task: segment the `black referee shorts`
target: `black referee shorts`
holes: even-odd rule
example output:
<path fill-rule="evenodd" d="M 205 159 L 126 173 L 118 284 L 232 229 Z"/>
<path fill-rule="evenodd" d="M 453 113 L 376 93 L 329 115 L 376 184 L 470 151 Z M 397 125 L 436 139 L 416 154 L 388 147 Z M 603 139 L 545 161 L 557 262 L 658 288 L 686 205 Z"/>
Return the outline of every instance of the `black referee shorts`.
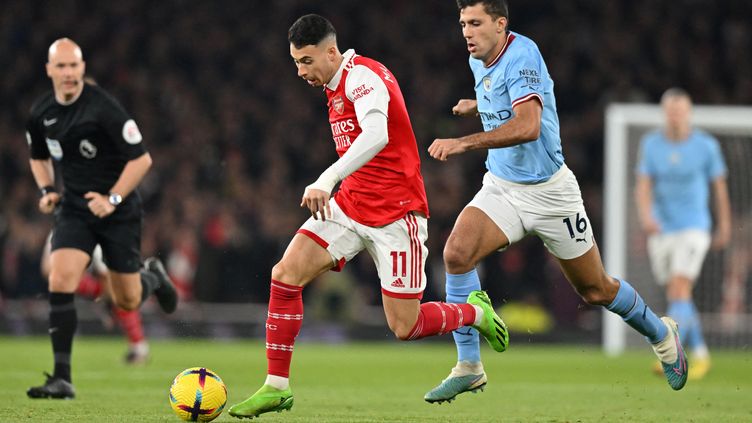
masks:
<path fill-rule="evenodd" d="M 141 256 L 140 251 L 142 222 L 141 218 L 121 221 L 112 221 L 107 218 L 95 221 L 90 217 L 86 217 L 73 213 L 62 211 L 55 216 L 55 222 L 51 242 L 51 251 L 62 248 L 73 248 L 86 252 L 90 257 L 95 247 L 98 243 L 102 250 L 104 262 L 110 270 L 121 273 L 134 273 L 139 271 L 141 266 Z"/>

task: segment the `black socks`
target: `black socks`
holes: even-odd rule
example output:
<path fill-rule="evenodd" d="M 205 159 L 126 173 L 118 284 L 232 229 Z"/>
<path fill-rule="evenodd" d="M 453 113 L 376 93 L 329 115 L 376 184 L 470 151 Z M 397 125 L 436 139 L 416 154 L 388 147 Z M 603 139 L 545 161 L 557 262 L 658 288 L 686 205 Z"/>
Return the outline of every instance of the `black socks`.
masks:
<path fill-rule="evenodd" d="M 74 302 L 74 294 L 70 293 L 50 293 L 49 298 L 50 305 L 49 322 L 49 332 L 52 344 L 55 365 L 53 377 L 61 378 L 71 383 L 71 355 L 73 338 L 77 325 L 77 315 Z"/>

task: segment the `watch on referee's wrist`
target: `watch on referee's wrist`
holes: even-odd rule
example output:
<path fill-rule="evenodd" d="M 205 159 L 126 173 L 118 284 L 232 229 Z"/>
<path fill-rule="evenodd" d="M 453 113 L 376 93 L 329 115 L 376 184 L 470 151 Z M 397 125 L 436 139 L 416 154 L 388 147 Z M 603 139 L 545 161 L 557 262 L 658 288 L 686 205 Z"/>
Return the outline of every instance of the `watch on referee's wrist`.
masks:
<path fill-rule="evenodd" d="M 110 192 L 108 199 L 108 202 L 112 205 L 116 207 L 121 204 L 123 200 L 121 195 L 113 192 Z"/>
<path fill-rule="evenodd" d="M 43 197 L 48 194 L 57 192 L 56 188 L 52 185 L 47 185 L 40 188 L 39 188 L 41 196 Z"/>

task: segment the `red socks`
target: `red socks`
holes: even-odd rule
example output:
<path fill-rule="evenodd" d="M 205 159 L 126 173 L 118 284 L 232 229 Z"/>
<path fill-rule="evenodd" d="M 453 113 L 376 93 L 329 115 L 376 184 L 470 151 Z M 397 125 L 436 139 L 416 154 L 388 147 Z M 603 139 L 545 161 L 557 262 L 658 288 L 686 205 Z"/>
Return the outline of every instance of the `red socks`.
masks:
<path fill-rule="evenodd" d="M 272 279 L 271 286 L 271 292 L 266 323 L 266 347 L 269 375 L 288 377 L 295 339 L 299 333 L 302 325 L 303 315 L 302 287 L 285 284 Z M 428 336 L 445 334 L 466 325 L 470 325 L 475 321 L 476 311 L 472 305 L 437 302 L 430 302 L 421 304 L 417 321 L 407 340 L 419 339 Z"/>
<path fill-rule="evenodd" d="M 407 340 L 414 340 L 433 335 L 441 335 L 455 330 L 463 326 L 470 325 L 474 322 L 476 315 L 476 309 L 470 304 L 461 304 L 438 302 L 429 302 L 421 304 L 418 318 L 415 325 L 408 336 Z"/>
<path fill-rule="evenodd" d="M 288 378 L 294 342 L 302 325 L 303 314 L 302 287 L 285 284 L 272 279 L 271 286 L 271 292 L 266 323 L 266 347 L 268 366 L 268 374 Z"/>
<path fill-rule="evenodd" d="M 124 331 L 125 332 L 130 344 L 138 343 L 144 339 L 144 333 L 139 309 L 135 310 L 127 311 L 113 305 L 113 313 L 117 321 Z"/>
<path fill-rule="evenodd" d="M 91 299 L 95 299 L 99 297 L 102 293 L 102 283 L 95 277 L 86 271 L 79 283 L 76 293 L 80 295 L 85 298 Z"/>

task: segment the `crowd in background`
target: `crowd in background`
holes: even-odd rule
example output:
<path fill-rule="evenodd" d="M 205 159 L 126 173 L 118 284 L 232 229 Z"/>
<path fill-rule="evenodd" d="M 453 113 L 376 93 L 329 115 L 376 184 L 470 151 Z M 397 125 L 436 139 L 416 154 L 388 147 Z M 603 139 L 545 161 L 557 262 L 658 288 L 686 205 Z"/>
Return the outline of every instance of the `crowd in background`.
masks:
<path fill-rule="evenodd" d="M 216 302 L 266 302 L 270 269 L 308 213 L 298 206 L 303 191 L 336 157 L 327 118 L 324 94 L 297 78 L 286 37 L 289 25 L 301 14 L 316 12 L 328 17 L 337 29 L 340 49 L 352 48 L 387 65 L 400 82 L 418 141 L 431 214 L 429 226 L 429 284 L 425 299 L 443 299 L 442 247 L 457 214 L 480 187 L 485 153 L 471 153 L 440 164 L 425 153 L 433 138 L 457 136 L 481 130 L 480 120 L 454 117 L 449 112 L 458 99 L 475 95 L 455 3 L 451 1 L 314 2 L 198 1 L 165 1 L 127 0 L 118 2 L 5 0 L 0 7 L 0 99 L 0 298 L 27 298 L 44 294 L 46 283 L 39 274 L 39 257 L 52 220 L 37 211 L 38 191 L 29 170 L 24 127 L 33 100 L 52 87 L 44 72 L 48 44 L 66 35 L 82 46 L 88 74 L 118 99 L 137 121 L 155 165 L 139 187 L 146 208 L 142 255 L 161 255 L 185 298 Z M 604 108 L 609 102 L 656 102 L 667 87 L 682 86 L 701 104 L 748 104 L 752 102 L 752 4 L 744 0 L 510 1 L 510 29 L 532 38 L 539 45 L 554 80 L 565 160 L 577 175 L 596 234 L 601 234 Z M 483 265 L 485 286 L 496 299 L 536 302 L 550 308 L 561 320 L 574 319 L 579 301 L 537 239 L 529 239 L 500 255 L 492 255 Z M 345 267 L 352 288 L 368 303 L 380 302 L 377 274 L 366 255 Z"/>

